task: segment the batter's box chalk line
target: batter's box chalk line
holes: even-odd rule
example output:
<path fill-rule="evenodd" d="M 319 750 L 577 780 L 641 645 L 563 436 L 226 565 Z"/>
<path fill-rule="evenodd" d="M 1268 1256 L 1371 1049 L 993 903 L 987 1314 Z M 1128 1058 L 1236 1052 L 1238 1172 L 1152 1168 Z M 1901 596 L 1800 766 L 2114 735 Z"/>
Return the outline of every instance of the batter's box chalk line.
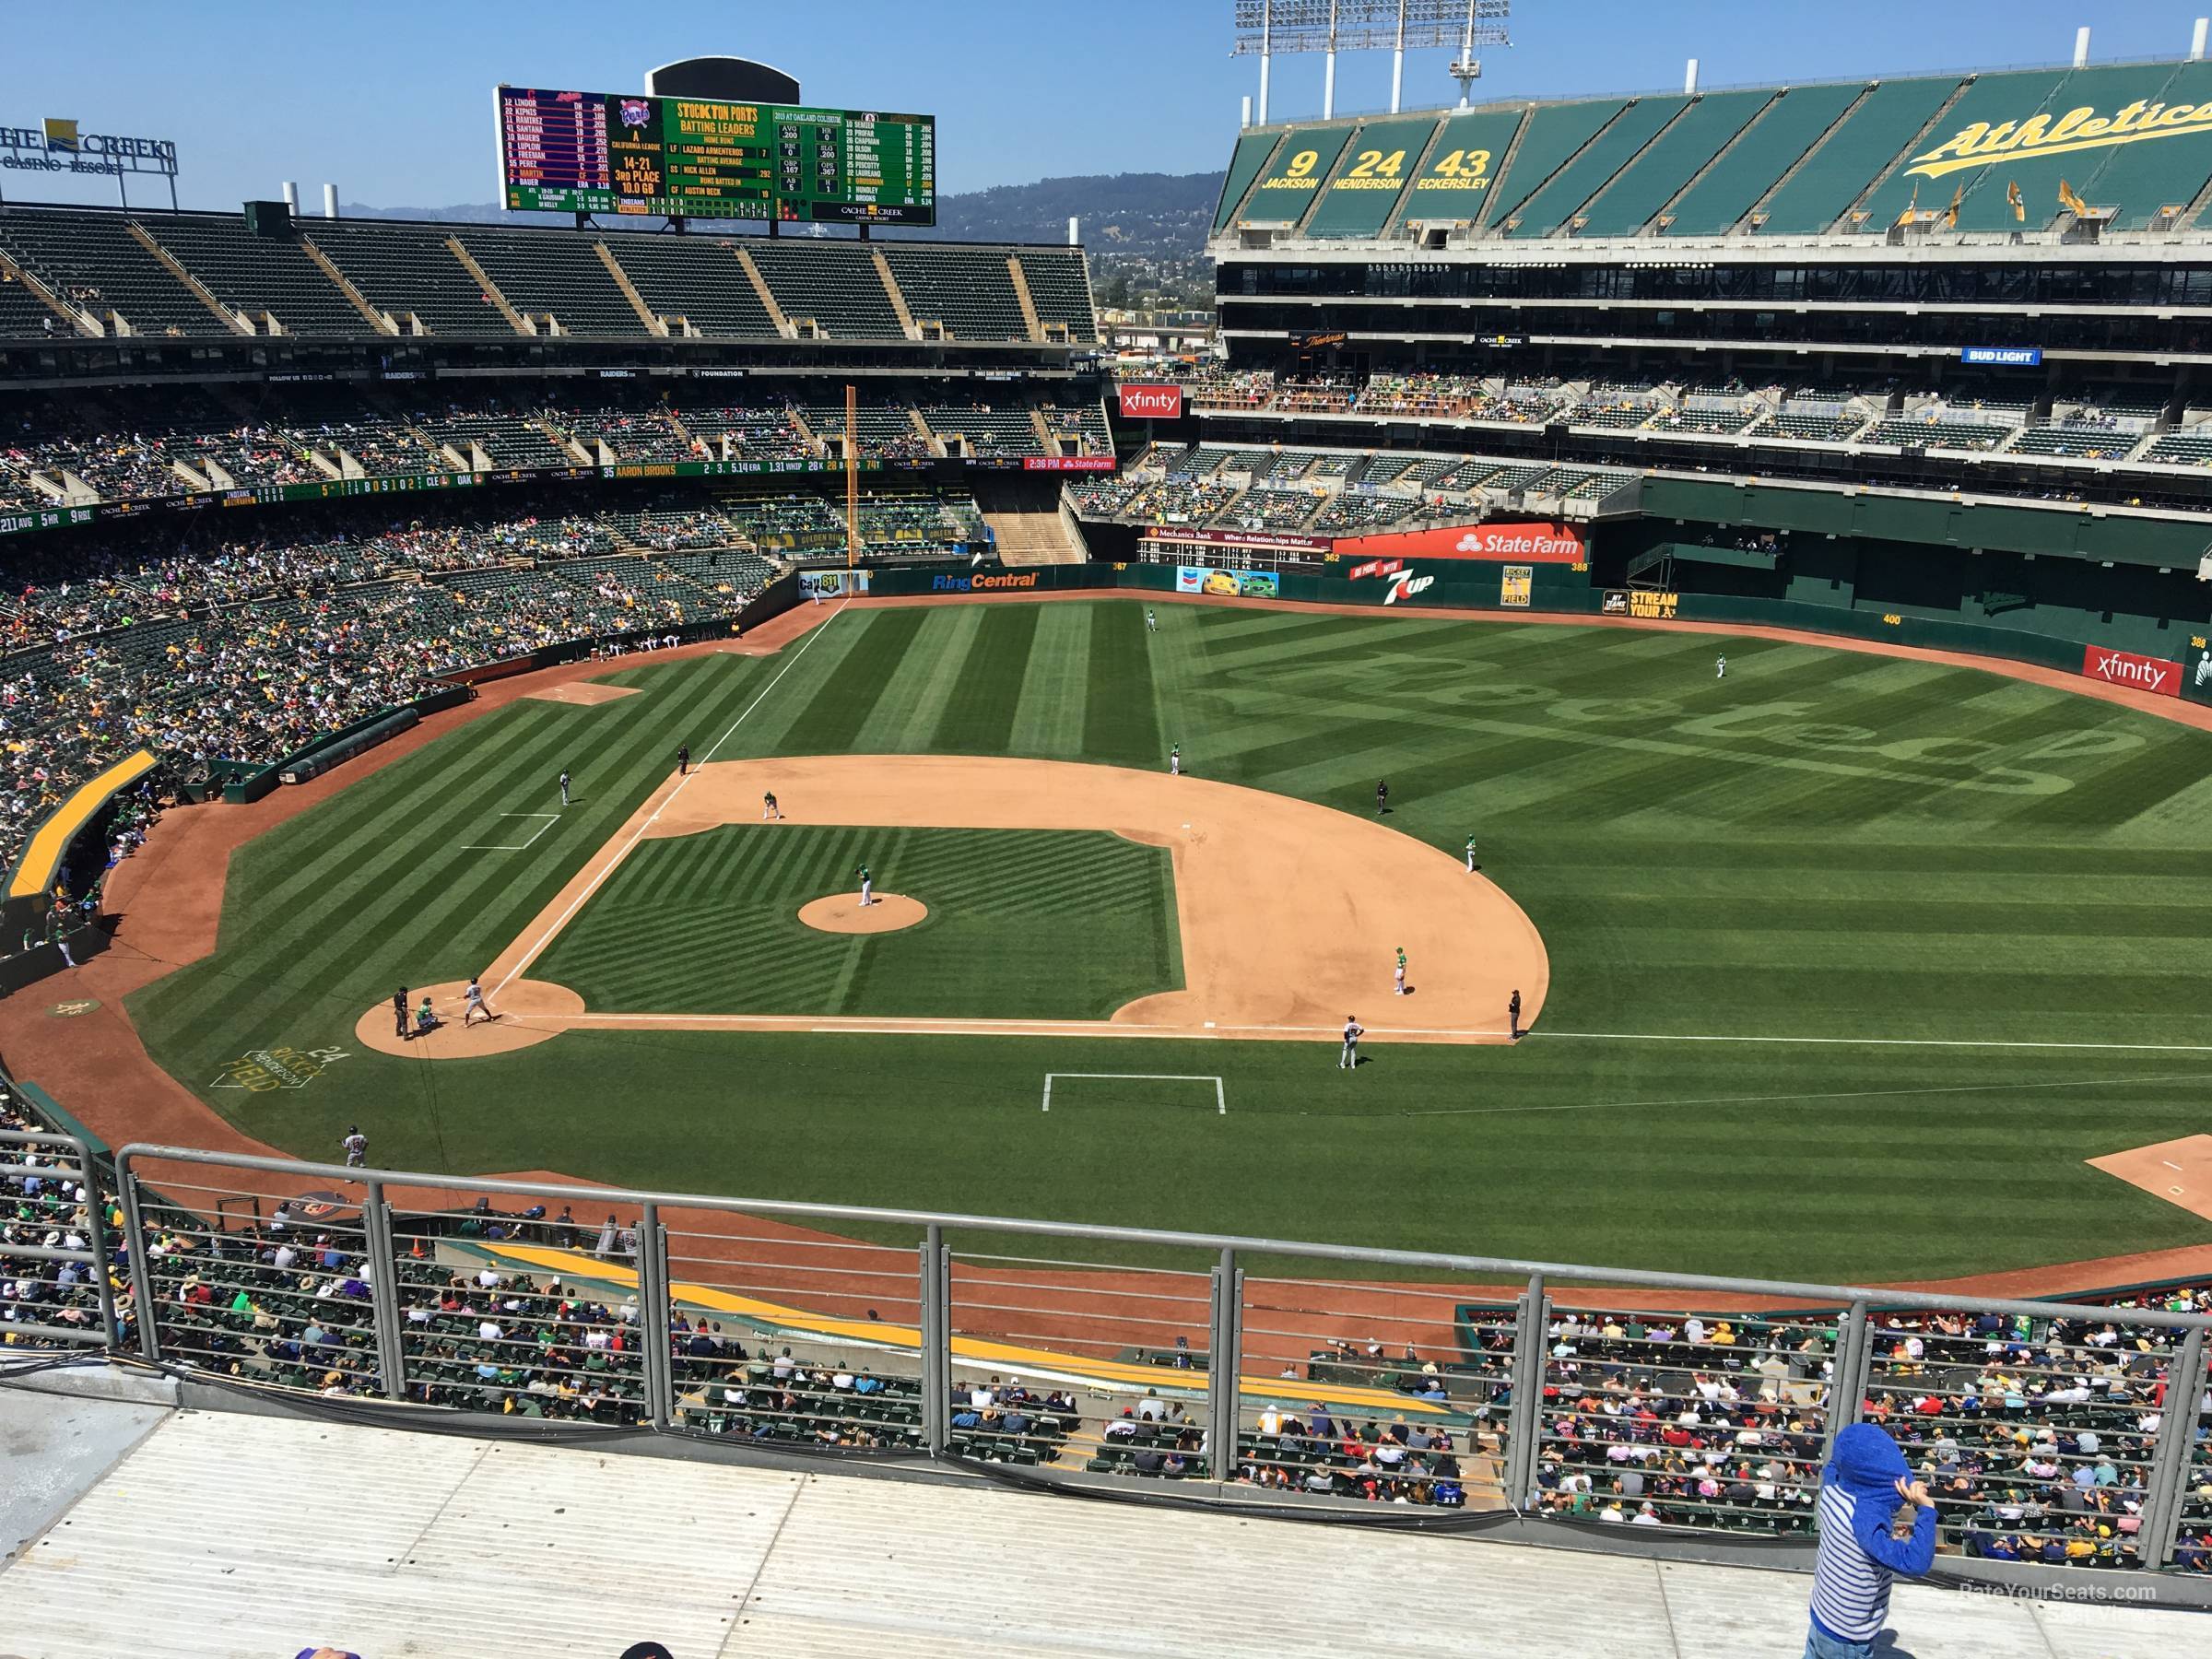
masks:
<path fill-rule="evenodd" d="M 525 841 L 520 843 L 506 842 L 468 844 L 461 850 L 491 851 L 525 851 L 555 824 L 559 821 L 559 814 L 550 813 L 510 812 L 497 815 L 501 820 L 522 819 L 530 820 L 543 820 Z"/>
<path fill-rule="evenodd" d="M 1048 1072 L 1044 1077 L 1041 1109 L 1045 1112 L 1051 1112 L 1055 1080 L 1100 1079 L 1194 1082 L 1209 1083 L 1214 1086 L 1218 1115 L 1226 1115 L 1226 1098 L 1224 1078 L 1220 1076 L 1195 1074 L 1095 1073 Z"/>

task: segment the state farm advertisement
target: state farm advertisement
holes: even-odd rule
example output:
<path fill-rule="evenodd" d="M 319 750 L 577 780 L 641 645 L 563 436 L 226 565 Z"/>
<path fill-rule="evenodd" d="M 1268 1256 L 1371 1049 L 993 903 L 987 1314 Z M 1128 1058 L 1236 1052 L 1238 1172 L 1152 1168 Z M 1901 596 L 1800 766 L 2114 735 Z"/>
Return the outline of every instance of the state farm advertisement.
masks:
<path fill-rule="evenodd" d="M 1129 383 L 1119 386 L 1119 410 L 1124 419 L 1171 419 L 1179 418 L 1182 411 L 1182 387 L 1178 384 Z"/>
<path fill-rule="evenodd" d="M 2086 648 L 2082 674 L 2109 684 L 2127 687 L 2159 696 L 2180 697 L 2183 669 L 2179 662 L 2089 645 Z"/>
<path fill-rule="evenodd" d="M 1063 456 L 1030 456 L 1023 458 L 1022 466 L 1025 471 L 1074 473 L 1111 473 L 1116 470 L 1116 458 L 1110 455 L 1090 455 Z"/>
<path fill-rule="evenodd" d="M 1336 539 L 1333 549 L 1340 559 L 1405 559 L 1483 560 L 1521 563 L 1583 564 L 1587 557 L 1584 544 L 1575 528 L 1550 523 L 1501 521 Z"/>

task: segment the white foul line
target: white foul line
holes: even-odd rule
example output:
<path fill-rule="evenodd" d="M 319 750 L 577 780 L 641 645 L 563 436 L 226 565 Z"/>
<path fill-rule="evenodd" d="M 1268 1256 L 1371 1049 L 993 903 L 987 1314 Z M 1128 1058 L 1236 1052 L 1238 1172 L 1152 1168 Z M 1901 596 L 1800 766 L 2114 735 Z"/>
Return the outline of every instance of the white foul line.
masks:
<path fill-rule="evenodd" d="M 1669 1042 L 1690 1042 L 2047 1050 L 2189 1053 L 2212 1053 L 2212 1044 L 2171 1044 L 2126 1042 L 1956 1039 L 1892 1039 L 1859 1037 L 1729 1035 L 1667 1033 L 1611 1033 L 1524 1031 L 1523 1041 L 1532 1039 Z"/>
<path fill-rule="evenodd" d="M 1223 1078 L 1217 1075 L 1193 1074 L 1108 1074 L 1048 1072 L 1045 1076 L 1041 1105 L 1043 1112 L 1049 1112 L 1053 1081 L 1056 1077 L 1091 1079 L 1128 1078 L 1141 1080 L 1184 1080 L 1210 1082 L 1216 1087 L 1218 1115 L 1226 1115 L 1225 1087 Z"/>
<path fill-rule="evenodd" d="M 698 772 L 694 771 L 680 778 L 676 788 L 634 830 L 615 854 L 519 959 L 515 966 L 491 989 L 496 995 L 529 966 L 611 873 L 618 868 L 636 844 Z M 819 627 L 810 629 L 797 650 L 708 750 L 700 764 L 704 766 L 729 738 L 850 603 L 850 594 Z"/>

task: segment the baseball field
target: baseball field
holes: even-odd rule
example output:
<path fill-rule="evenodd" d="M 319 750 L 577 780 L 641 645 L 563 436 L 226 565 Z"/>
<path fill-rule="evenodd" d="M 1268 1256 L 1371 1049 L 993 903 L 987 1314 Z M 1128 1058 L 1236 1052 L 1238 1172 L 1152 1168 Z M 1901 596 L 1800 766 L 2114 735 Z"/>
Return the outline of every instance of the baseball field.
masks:
<path fill-rule="evenodd" d="M 377 770 L 241 848 L 231 862 L 216 951 L 138 990 L 127 1006 L 154 1060 L 248 1135 L 319 1159 L 357 1122 L 386 1167 L 474 1172 L 538 1170 L 677 1190 L 971 1210 L 1699 1271 L 1865 1280 L 1936 1278 L 2212 1241 L 2212 1219 L 2085 1160 L 2196 1134 L 2212 1075 L 2212 735 L 2072 691 L 1961 665 L 1709 633 L 1174 604 L 1113 600 L 825 606 L 774 653 L 709 653 L 611 669 L 582 695 L 520 698 Z M 449 1022 L 422 1041 L 398 1041 L 390 999 L 404 985 Z M 460 986 L 477 973 L 500 1020 L 461 1029 Z M 1368 1029 L 1355 1070 L 1338 1065 L 1345 1017 Z M 1508 1041 L 1506 997 L 1518 989 L 1530 1035 Z M 863 866 L 882 906 L 855 905 Z"/>

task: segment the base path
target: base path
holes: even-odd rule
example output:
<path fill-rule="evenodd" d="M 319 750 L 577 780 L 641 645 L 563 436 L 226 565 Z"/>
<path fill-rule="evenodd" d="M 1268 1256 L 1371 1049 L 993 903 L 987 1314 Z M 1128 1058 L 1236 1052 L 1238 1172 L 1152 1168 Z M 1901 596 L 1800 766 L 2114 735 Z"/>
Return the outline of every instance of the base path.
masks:
<path fill-rule="evenodd" d="M 791 824 L 1111 831 L 1171 852 L 1186 986 L 1127 1003 L 1105 1021 L 710 1015 L 502 1010 L 505 1033 L 479 1025 L 436 1050 L 408 1046 L 425 1058 L 468 1057 L 473 1037 L 511 1045 L 514 1030 L 757 1030 L 1335 1041 L 1348 1014 L 1379 1041 L 1466 1043 L 1507 1041 L 1507 999 L 1520 991 L 1524 1029 L 1536 1019 L 1548 988 L 1548 960 L 1535 925 L 1500 888 L 1449 853 L 1361 818 L 1292 798 L 1197 778 L 1075 763 L 957 756 L 836 756 L 710 763 L 659 788 L 484 973 L 498 997 L 528 983 L 527 971 L 641 841 L 688 836 L 731 824 L 757 825 L 760 796 L 772 789 Z M 371 1047 L 393 1042 L 389 1009 L 364 1014 L 357 1032 Z M 1394 994 L 1393 971 L 1401 947 L 1409 958 L 1408 995 Z"/>
<path fill-rule="evenodd" d="M 2088 1164 L 2206 1219 L 2212 1220 L 2212 1135 L 2199 1134 L 2088 1159 Z"/>

